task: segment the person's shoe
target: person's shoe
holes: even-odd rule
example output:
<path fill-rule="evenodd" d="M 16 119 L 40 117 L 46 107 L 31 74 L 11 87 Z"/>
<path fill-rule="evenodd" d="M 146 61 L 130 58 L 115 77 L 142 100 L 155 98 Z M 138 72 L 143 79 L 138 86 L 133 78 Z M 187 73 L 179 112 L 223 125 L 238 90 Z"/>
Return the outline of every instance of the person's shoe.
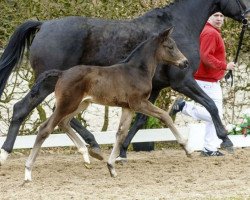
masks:
<path fill-rule="evenodd" d="M 98 147 L 90 147 L 89 146 L 88 151 L 91 157 L 93 157 L 99 160 L 103 160 L 104 158 L 100 148 Z"/>
<path fill-rule="evenodd" d="M 171 117 L 175 116 L 179 111 L 180 113 L 185 105 L 185 101 L 181 98 L 177 98 L 173 103 L 170 109 L 169 114 Z"/>
<path fill-rule="evenodd" d="M 205 147 L 205 150 L 201 151 L 201 156 L 205 157 L 216 156 L 224 156 L 224 154 L 219 151 L 213 151 L 207 150 Z"/>

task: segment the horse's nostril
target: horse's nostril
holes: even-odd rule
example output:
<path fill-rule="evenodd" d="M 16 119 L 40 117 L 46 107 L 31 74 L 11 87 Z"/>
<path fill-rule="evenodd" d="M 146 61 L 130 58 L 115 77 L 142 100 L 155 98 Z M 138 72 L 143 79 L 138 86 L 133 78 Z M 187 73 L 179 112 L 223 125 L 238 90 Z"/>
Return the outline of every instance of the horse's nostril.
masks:
<path fill-rule="evenodd" d="M 183 63 L 181 65 L 182 68 L 184 69 L 188 67 L 189 65 L 189 64 L 188 60 L 187 60 L 183 61 Z"/>
<path fill-rule="evenodd" d="M 189 64 L 188 60 L 185 60 L 184 63 L 187 67 Z"/>

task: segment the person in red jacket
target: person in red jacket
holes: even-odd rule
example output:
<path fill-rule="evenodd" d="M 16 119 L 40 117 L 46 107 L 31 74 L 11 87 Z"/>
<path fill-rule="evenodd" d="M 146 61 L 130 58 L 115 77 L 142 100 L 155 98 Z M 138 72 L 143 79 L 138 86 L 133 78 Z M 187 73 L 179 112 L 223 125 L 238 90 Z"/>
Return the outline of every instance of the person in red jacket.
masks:
<path fill-rule="evenodd" d="M 222 118 L 223 109 L 223 105 L 222 90 L 219 81 L 224 77 L 226 70 L 233 70 L 235 66 L 234 62 L 226 63 L 226 54 L 224 42 L 222 38 L 220 30 L 223 24 L 224 20 L 224 16 L 221 12 L 216 12 L 209 18 L 200 36 L 200 63 L 197 72 L 193 75 L 198 84 L 215 103 L 218 109 L 220 117 Z M 215 128 L 213 124 L 212 119 L 208 111 L 203 107 L 195 105 L 190 102 L 186 102 L 182 99 L 177 99 L 172 106 L 169 114 L 172 116 L 179 112 L 183 113 L 196 119 L 205 121 L 205 132 L 204 147 L 201 153 L 202 156 L 222 156 L 225 155 L 217 150 L 218 139 Z"/>

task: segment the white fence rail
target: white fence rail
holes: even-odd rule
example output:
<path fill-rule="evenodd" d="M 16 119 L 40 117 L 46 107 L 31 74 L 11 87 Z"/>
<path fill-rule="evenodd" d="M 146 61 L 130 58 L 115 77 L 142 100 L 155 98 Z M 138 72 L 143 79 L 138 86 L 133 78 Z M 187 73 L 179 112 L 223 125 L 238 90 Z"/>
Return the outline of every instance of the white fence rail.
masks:
<path fill-rule="evenodd" d="M 152 142 L 163 141 L 176 141 L 175 137 L 169 129 L 145 129 L 137 131 L 138 132 L 133 139 L 131 143 L 138 142 L 147 142 L 154 141 Z M 189 139 L 189 145 L 195 150 L 200 150 L 203 148 L 204 132 L 204 124 L 191 124 L 186 127 L 181 127 L 177 129 Z M 74 146 L 73 142 L 70 140 L 66 134 L 52 134 L 44 141 L 43 147 L 48 147 L 69 146 Z M 18 136 L 13 149 L 32 148 L 36 137 L 36 135 L 30 135 L 28 136 Z M 107 132 L 94 132 L 93 135 L 95 136 L 96 140 L 99 144 L 113 144 L 115 141 L 115 131 L 109 131 Z M 239 135 L 237 136 L 229 136 L 233 143 L 235 147 L 250 147 L 250 136 L 246 137 Z M 3 143 L 7 137 L 0 137 L 0 147 Z M 218 147 L 221 142 L 218 138 Z"/>

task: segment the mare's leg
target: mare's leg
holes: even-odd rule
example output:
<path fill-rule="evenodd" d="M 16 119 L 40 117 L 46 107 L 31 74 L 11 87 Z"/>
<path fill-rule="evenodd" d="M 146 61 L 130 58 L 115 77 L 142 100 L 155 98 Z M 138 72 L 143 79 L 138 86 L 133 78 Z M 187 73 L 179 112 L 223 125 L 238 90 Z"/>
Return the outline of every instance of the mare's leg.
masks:
<path fill-rule="evenodd" d="M 116 177 L 117 175 L 116 171 L 115 170 L 115 164 L 116 158 L 119 154 L 120 148 L 126 137 L 128 133 L 128 130 L 132 120 L 133 116 L 133 111 L 129 109 L 123 108 L 119 126 L 116 136 L 116 140 L 110 156 L 107 164 L 110 174 L 112 177 Z"/>
<path fill-rule="evenodd" d="M 140 113 L 138 113 L 134 122 L 130 129 L 128 134 L 125 140 L 121 146 L 120 151 L 119 158 L 118 156 L 117 161 L 122 161 L 126 160 L 127 156 L 127 151 L 128 147 L 132 140 L 135 135 L 139 129 L 143 128 L 143 127 L 146 122 L 148 118 L 149 117 Z M 153 103 L 154 103 L 157 98 L 159 94 L 160 90 L 152 90 L 149 101 Z"/>
<path fill-rule="evenodd" d="M 56 117 L 55 111 L 48 120 L 43 123 L 42 124 L 39 129 L 34 145 L 28 158 L 25 165 L 25 181 L 31 181 L 31 171 L 37 156 L 42 145 L 45 140 L 54 129 L 59 122 L 60 122 L 61 118 Z"/>
<path fill-rule="evenodd" d="M 228 137 L 227 132 L 223 125 L 217 108 L 213 100 L 202 90 L 194 79 L 190 76 L 186 76 L 185 78 L 176 85 L 171 86 L 173 89 L 183 94 L 202 105 L 207 109 L 211 116 L 215 127 L 218 138 L 222 139 L 221 148 L 225 148 L 229 151 L 232 151 L 232 148 L 233 144 L 229 138 Z M 175 83 L 177 82 L 176 80 Z"/>
<path fill-rule="evenodd" d="M 22 123 L 32 110 L 42 102 L 48 95 L 54 91 L 55 82 L 51 81 L 46 81 L 46 82 L 35 95 L 32 90 L 20 101 L 15 104 L 13 110 L 13 114 L 12 118 L 8 132 L 7 137 L 1 149 L 0 161 L 0 165 L 4 163 L 7 158 L 8 154 L 12 152 L 15 141 L 21 125 Z"/>
<path fill-rule="evenodd" d="M 101 160 L 103 160 L 103 156 L 99 145 L 96 141 L 94 135 L 90 132 L 84 127 L 82 125 L 79 121 L 74 118 L 70 121 L 70 123 L 71 127 L 83 138 L 85 142 L 91 146 L 88 149 L 90 155 L 95 158 Z"/>
<path fill-rule="evenodd" d="M 172 119 L 167 112 L 153 105 L 151 102 L 147 101 L 143 101 L 137 108 L 136 106 L 136 111 L 157 118 L 167 125 L 172 132 L 176 138 L 178 143 L 183 147 L 185 151 L 187 156 L 190 156 L 193 151 L 192 149 L 188 147 L 188 138 L 183 137 L 175 127 Z"/>

